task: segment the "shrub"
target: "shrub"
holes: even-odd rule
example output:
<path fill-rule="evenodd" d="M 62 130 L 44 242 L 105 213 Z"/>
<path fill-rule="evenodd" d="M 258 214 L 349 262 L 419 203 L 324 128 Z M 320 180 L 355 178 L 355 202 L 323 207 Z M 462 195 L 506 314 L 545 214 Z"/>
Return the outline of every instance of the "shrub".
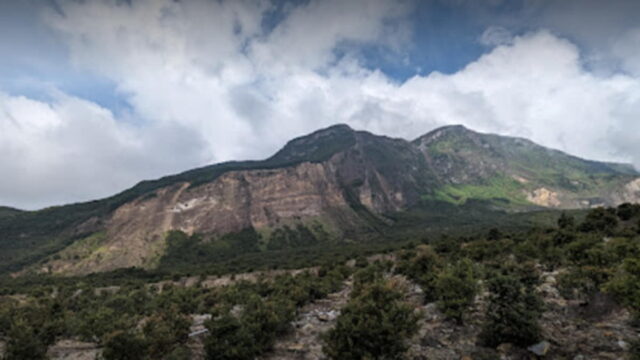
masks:
<path fill-rule="evenodd" d="M 625 305 L 631 308 L 636 315 L 640 314 L 640 258 L 627 258 L 624 262 L 621 268 L 611 280 L 606 284 L 604 286 L 605 291 L 612 293 Z"/>
<path fill-rule="evenodd" d="M 377 359 L 398 359 L 407 349 L 406 340 L 412 336 L 418 329 L 417 323 L 418 317 L 410 306 L 402 302 L 402 294 L 391 287 L 389 283 L 378 281 L 368 286 L 358 295 L 352 298 L 339 316 L 335 327 L 325 335 L 325 343 L 323 350 L 330 359 L 350 360 Z"/>
<path fill-rule="evenodd" d="M 435 282 L 435 291 L 437 298 L 437 303 L 439 308 L 447 317 L 452 319 L 461 324 L 464 314 L 472 304 L 478 289 L 477 281 L 474 276 L 473 266 L 470 260 L 465 259 L 449 267 L 439 274 Z"/>
<path fill-rule="evenodd" d="M 126 319 L 119 313 L 111 308 L 103 307 L 99 307 L 97 308 L 85 308 L 78 316 L 79 322 L 78 330 L 83 340 L 92 341 L 99 340 L 104 341 L 106 336 L 118 330 L 124 329 L 132 327 L 132 322 L 130 319 Z"/>
<path fill-rule="evenodd" d="M 580 225 L 579 230 L 585 232 L 603 232 L 609 234 L 611 234 L 618 224 L 618 217 L 616 213 L 615 209 L 596 208 L 590 211 L 587 215 L 583 223 Z"/>
<path fill-rule="evenodd" d="M 619 205 L 616 212 L 618 217 L 622 220 L 625 221 L 629 220 L 634 217 L 639 215 L 640 213 L 640 205 L 636 204 L 626 203 L 622 203 L 624 204 Z"/>
<path fill-rule="evenodd" d="M 401 261 L 398 265 L 397 271 L 418 283 L 422 288 L 424 292 L 426 302 L 435 301 L 435 282 L 438 271 L 443 267 L 443 260 L 430 246 L 424 245 L 419 245 L 416 250 L 416 255 L 412 258 Z"/>
<path fill-rule="evenodd" d="M 489 282 L 489 289 L 491 293 L 489 305 L 487 310 L 486 319 L 481 335 L 482 342 L 488 346 L 494 347 L 503 343 L 510 343 L 523 347 L 530 345 L 538 341 L 540 337 L 540 329 L 538 321 L 542 311 L 542 303 L 535 293 L 532 286 L 526 286 L 514 275 L 502 275 L 494 278 Z"/>
<path fill-rule="evenodd" d="M 137 360 L 144 359 L 147 352 L 147 345 L 144 339 L 139 335 L 133 332 L 117 331 L 107 337 L 104 347 L 103 356 L 105 360 Z"/>
<path fill-rule="evenodd" d="M 205 343 L 207 359 L 212 360 L 250 360 L 270 349 L 277 336 L 282 334 L 289 329 L 290 324 L 295 314 L 295 307 L 291 301 L 281 298 L 272 299 L 265 301 L 254 294 L 245 305 L 239 317 L 234 316 L 228 310 L 207 323 L 210 334 Z"/>
<path fill-rule="evenodd" d="M 253 359 L 258 351 L 253 340 L 253 335 L 248 328 L 244 327 L 242 323 L 236 318 L 230 314 L 225 314 L 207 324 L 210 335 L 205 342 L 206 358 L 209 360 L 249 360 Z"/>
<path fill-rule="evenodd" d="M 178 345 L 187 341 L 191 321 L 187 317 L 178 313 L 175 309 L 168 309 L 162 313 L 151 317 L 146 323 L 143 328 L 143 332 L 148 342 L 147 354 L 153 359 L 160 358 L 165 354 L 169 353 Z"/>
<path fill-rule="evenodd" d="M 562 229 L 572 229 L 575 225 L 575 219 L 571 216 L 568 215 L 564 212 L 563 211 L 557 222 L 559 228 Z"/>
<path fill-rule="evenodd" d="M 47 344 L 43 343 L 35 330 L 26 324 L 20 321 L 16 321 L 11 327 L 8 332 L 8 341 L 6 347 L 6 353 L 3 359 L 10 360 L 31 360 L 46 359 Z"/>
<path fill-rule="evenodd" d="M 557 278 L 559 291 L 562 296 L 567 299 L 577 299 L 586 298 L 590 295 L 596 293 L 609 275 L 605 270 L 591 266 L 583 266 L 581 267 L 570 267 L 567 271 L 560 274 Z"/>

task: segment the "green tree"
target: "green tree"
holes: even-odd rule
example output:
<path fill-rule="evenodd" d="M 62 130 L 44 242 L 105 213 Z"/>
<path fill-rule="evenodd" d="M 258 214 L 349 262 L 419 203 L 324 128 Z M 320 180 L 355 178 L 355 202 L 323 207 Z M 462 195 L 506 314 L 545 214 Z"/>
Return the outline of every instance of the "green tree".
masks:
<path fill-rule="evenodd" d="M 172 308 L 170 308 L 159 314 L 152 316 L 145 324 L 143 328 L 143 332 L 148 344 L 147 352 L 150 358 L 157 359 L 170 352 L 178 345 L 187 341 L 190 325 L 190 321 L 186 316 L 182 315 Z"/>
<path fill-rule="evenodd" d="M 585 232 L 603 232 L 607 234 L 612 234 L 618 224 L 618 217 L 615 209 L 608 208 L 606 209 L 601 207 L 592 210 L 588 213 L 583 223 L 580 225 L 579 230 Z"/>
<path fill-rule="evenodd" d="M 452 319 L 459 323 L 463 322 L 463 316 L 472 304 L 478 289 L 477 281 L 474 275 L 472 262 L 468 259 L 464 259 L 447 268 L 439 274 L 435 281 L 435 291 L 437 298 L 437 304 L 439 308 L 447 317 Z"/>
<path fill-rule="evenodd" d="M 108 336 L 106 339 L 103 352 L 103 356 L 105 360 L 137 360 L 144 359 L 147 354 L 147 344 L 141 335 L 128 331 L 116 331 Z"/>
<path fill-rule="evenodd" d="M 624 203 L 620 205 L 619 205 L 616 212 L 619 218 L 624 221 L 630 220 L 632 218 L 639 215 L 640 213 L 640 205 L 638 204 Z"/>
<path fill-rule="evenodd" d="M 293 319 L 295 314 L 295 308 L 292 302 L 286 299 L 276 297 L 265 301 L 253 294 L 244 306 L 239 315 L 233 315 L 227 310 L 223 310 L 221 315 L 217 316 L 206 324 L 211 336 L 204 342 L 208 360 L 246 360 L 253 359 L 258 355 L 271 348 L 277 336 L 281 335 L 289 329 L 290 323 Z"/>
<path fill-rule="evenodd" d="M 407 341 L 418 329 L 417 323 L 418 317 L 410 306 L 402 301 L 402 293 L 391 287 L 391 284 L 378 281 L 366 287 L 359 295 L 351 299 L 338 318 L 336 326 L 325 335 L 325 343 L 323 350 L 328 357 L 332 359 L 348 360 L 377 359 L 399 359 L 407 349 Z"/>
<path fill-rule="evenodd" d="M 8 332 L 8 340 L 6 348 L 5 360 L 33 360 L 44 359 L 46 358 L 47 346 L 41 339 L 36 331 L 27 324 L 20 320 L 16 320 L 12 325 Z"/>
<path fill-rule="evenodd" d="M 575 218 L 571 216 L 570 216 L 564 212 L 563 211 L 557 222 L 559 228 L 562 229 L 572 229 L 575 225 Z"/>
<path fill-rule="evenodd" d="M 487 345 L 493 347 L 503 343 L 510 343 L 524 347 L 532 344 L 538 341 L 540 337 L 540 329 L 538 320 L 542 312 L 542 303 L 532 286 L 524 284 L 519 278 L 513 275 L 498 275 L 489 282 L 489 289 L 491 293 L 490 300 L 486 315 L 486 320 L 481 335 L 482 341 Z"/>
<path fill-rule="evenodd" d="M 209 360 L 252 360 L 258 351 L 251 332 L 248 328 L 244 327 L 240 320 L 228 313 L 227 313 L 206 324 L 210 335 L 205 342 L 206 358 Z"/>
<path fill-rule="evenodd" d="M 435 282 L 438 271 L 443 267 L 443 260 L 429 245 L 421 245 L 416 248 L 416 254 L 414 257 L 401 261 L 398 265 L 397 271 L 418 283 L 423 289 L 425 296 L 425 302 L 435 301 Z"/>
<path fill-rule="evenodd" d="M 640 317 L 640 258 L 631 257 L 626 259 L 621 267 L 616 274 L 604 287 L 606 291 L 614 294 L 622 303 L 630 308 L 634 313 L 636 317 Z"/>
<path fill-rule="evenodd" d="M 122 314 L 110 308 L 102 306 L 96 308 L 87 306 L 83 308 L 77 317 L 80 322 L 78 326 L 78 332 L 84 340 L 93 341 L 98 340 L 103 341 L 107 335 L 112 333 L 118 330 L 131 327 L 131 324 L 124 324 L 129 322 L 122 316 Z"/>

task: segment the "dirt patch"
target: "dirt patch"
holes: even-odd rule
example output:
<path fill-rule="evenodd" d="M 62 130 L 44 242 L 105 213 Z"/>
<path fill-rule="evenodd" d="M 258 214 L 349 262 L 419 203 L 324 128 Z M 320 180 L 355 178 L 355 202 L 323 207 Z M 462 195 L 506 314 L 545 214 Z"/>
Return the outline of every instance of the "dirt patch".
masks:
<path fill-rule="evenodd" d="M 93 360 L 97 358 L 102 351 L 97 344 L 77 341 L 73 340 L 60 340 L 49 348 L 47 353 L 48 359 L 59 360 Z"/>
<path fill-rule="evenodd" d="M 558 197 L 558 193 L 543 187 L 535 190 L 532 192 L 527 194 L 527 200 L 535 204 L 546 207 L 560 207 L 561 203 Z"/>

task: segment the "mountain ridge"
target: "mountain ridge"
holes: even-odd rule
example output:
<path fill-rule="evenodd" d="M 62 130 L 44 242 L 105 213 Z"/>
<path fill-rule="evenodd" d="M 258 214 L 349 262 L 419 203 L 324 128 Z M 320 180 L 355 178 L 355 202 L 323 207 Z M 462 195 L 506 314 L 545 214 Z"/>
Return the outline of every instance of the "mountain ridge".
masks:
<path fill-rule="evenodd" d="M 363 234 L 380 232 L 394 224 L 394 215 L 425 204 L 461 206 L 470 201 L 481 201 L 489 208 L 511 211 L 526 211 L 544 208 L 584 208 L 638 201 L 640 197 L 640 178 L 623 165 L 589 161 L 555 150 L 548 149 L 525 139 L 478 133 L 461 126 L 449 126 L 437 129 L 410 141 L 355 130 L 344 124 L 338 124 L 291 140 L 272 156 L 264 160 L 236 161 L 211 165 L 137 184 L 129 189 L 105 199 L 0 217 L 0 248 L 6 250 L 0 257 L 0 269 L 15 271 L 27 268 L 52 273 L 77 274 L 131 267 L 153 268 L 159 266 L 168 251 L 167 234 L 175 230 L 191 235 L 200 234 L 221 253 L 251 249 L 251 251 L 309 245 L 302 238 L 311 243 L 355 241 Z M 244 229 L 254 229 L 248 239 Z"/>

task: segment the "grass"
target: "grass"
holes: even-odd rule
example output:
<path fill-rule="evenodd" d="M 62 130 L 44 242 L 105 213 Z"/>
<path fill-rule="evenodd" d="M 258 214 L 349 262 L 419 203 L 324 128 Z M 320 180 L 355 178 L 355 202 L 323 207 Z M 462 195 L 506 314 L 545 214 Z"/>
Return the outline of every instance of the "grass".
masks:
<path fill-rule="evenodd" d="M 467 203 L 470 199 L 492 201 L 508 202 L 520 205 L 531 205 L 526 199 L 523 185 L 515 180 L 508 177 L 498 176 L 486 180 L 479 184 L 450 185 L 446 185 L 436 190 L 433 195 L 423 195 L 422 200 L 435 200 L 457 205 L 461 205 Z"/>

